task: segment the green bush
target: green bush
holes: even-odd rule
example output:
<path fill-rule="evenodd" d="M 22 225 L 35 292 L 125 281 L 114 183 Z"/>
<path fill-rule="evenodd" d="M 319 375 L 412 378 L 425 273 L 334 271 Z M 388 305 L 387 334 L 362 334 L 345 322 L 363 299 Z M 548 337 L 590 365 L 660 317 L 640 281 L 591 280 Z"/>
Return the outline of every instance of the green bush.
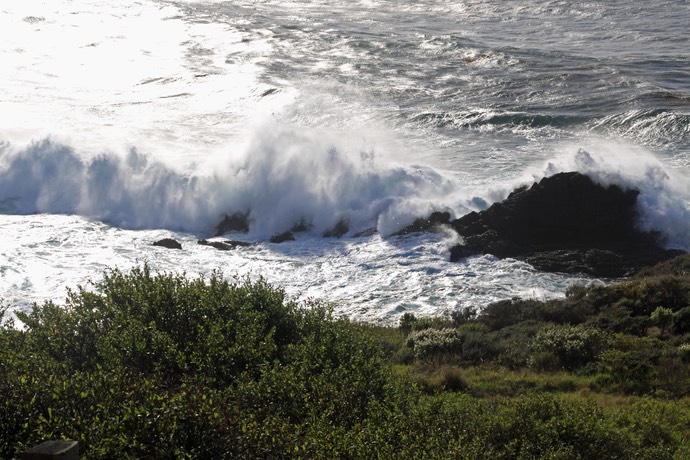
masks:
<path fill-rule="evenodd" d="M 678 355 L 683 362 L 690 363 L 690 343 L 684 343 L 686 344 L 681 344 L 677 349 L 677 351 Z"/>
<path fill-rule="evenodd" d="M 616 305 L 604 309 L 597 314 L 589 318 L 585 324 L 599 329 L 605 331 L 616 333 L 622 333 L 639 336 L 645 335 L 651 321 L 649 317 L 645 316 L 632 316 L 630 310 L 620 305 Z"/>
<path fill-rule="evenodd" d="M 133 457 L 138 458 L 217 458 L 241 456 L 242 452 L 277 451 L 271 440 L 271 426 L 294 427 L 316 419 L 329 425 L 349 427 L 366 416 L 370 402 L 384 399 L 391 378 L 377 349 L 363 330 L 342 319 L 334 319 L 328 309 L 314 303 L 300 305 L 287 299 L 284 292 L 261 281 L 226 281 L 216 272 L 208 279 L 188 279 L 182 275 L 154 274 L 145 266 L 126 273 L 109 270 L 93 292 L 83 289 L 71 292 L 64 307 L 49 302 L 19 316 L 26 325 L 24 332 L 3 324 L 0 335 L 0 388 L 6 396 L 0 416 L 0 458 L 9 458 L 30 445 L 49 438 L 70 438 L 80 440 L 87 458 Z M 246 435 L 247 427 L 256 425 L 261 434 Z"/>
<path fill-rule="evenodd" d="M 412 332 L 407 338 L 407 346 L 413 350 L 415 358 L 422 361 L 441 363 L 442 362 L 468 365 L 481 363 L 492 359 L 499 354 L 499 350 L 487 332 L 480 325 L 468 324 L 456 329 L 449 328 L 437 329 L 426 329 Z"/>
<path fill-rule="evenodd" d="M 673 328 L 674 334 L 686 334 L 690 333 L 690 306 L 678 310 L 674 320 Z"/>
<path fill-rule="evenodd" d="M 478 316 L 478 320 L 487 325 L 492 330 L 497 330 L 529 320 L 543 321 L 545 307 L 543 302 L 532 300 L 526 300 L 516 298 L 508 300 L 500 301 L 487 305 Z"/>
<path fill-rule="evenodd" d="M 676 318 L 676 315 L 671 309 L 659 306 L 651 313 L 650 317 L 654 324 L 660 328 L 661 332 L 662 337 L 667 329 L 673 325 Z"/>
<path fill-rule="evenodd" d="M 614 459 L 632 458 L 633 452 L 627 444 L 626 437 L 611 426 L 601 412 L 592 404 L 566 402 L 547 395 L 541 395 L 516 400 L 514 404 L 507 404 L 492 418 L 490 430 L 487 436 L 491 447 L 494 451 L 493 458 L 509 459 L 516 458 L 545 458 L 586 459 L 601 458 Z"/>
<path fill-rule="evenodd" d="M 453 356 L 462 352 L 462 345 L 463 337 L 461 332 L 456 329 L 447 328 L 441 329 L 433 329 L 429 328 L 413 332 L 408 336 L 407 342 L 407 346 L 413 349 L 416 358 L 422 360 L 445 360 L 449 359 Z"/>
<path fill-rule="evenodd" d="M 657 277 L 639 278 L 604 287 L 596 287 L 590 290 L 587 296 L 597 312 L 612 306 L 622 306 L 631 312 L 632 316 L 649 316 L 659 305 L 663 305 L 673 311 L 677 311 L 686 306 L 690 303 L 690 280 L 686 277 L 665 275 Z"/>
<path fill-rule="evenodd" d="M 606 345 L 605 335 L 598 329 L 583 325 L 572 326 L 568 325 L 552 325 L 544 328 L 537 333 L 531 344 L 533 352 L 533 365 L 537 366 L 547 363 L 551 366 L 557 364 L 561 369 L 574 370 L 594 361 Z M 545 360 L 547 353 L 550 358 Z M 547 370 L 557 370 L 552 368 Z"/>
<path fill-rule="evenodd" d="M 416 319 L 410 327 L 411 348 L 405 346 L 403 331 L 351 323 L 335 317 L 320 303 L 295 303 L 281 290 L 262 281 L 224 280 L 219 273 L 193 280 L 180 275 L 152 274 L 146 266 L 124 273 L 111 269 L 92 290 L 79 289 L 69 294 L 66 305 L 47 303 L 20 317 L 27 326 L 21 331 L 4 319 L 0 327 L 0 458 L 17 458 L 19 452 L 46 439 L 77 439 L 84 459 L 135 458 L 430 458 L 448 459 L 581 458 L 685 459 L 690 451 L 690 411 L 684 398 L 666 403 L 659 398 L 683 398 L 690 383 L 690 367 L 683 359 L 683 336 L 662 340 L 617 334 L 608 342 L 594 326 L 572 326 L 593 303 L 590 287 L 561 301 L 512 301 L 503 307 L 523 305 L 504 321 L 496 315 L 500 308 L 492 307 L 492 321 L 472 320 L 452 329 L 449 318 Z M 591 376 L 548 375 L 509 371 L 496 363 L 519 369 L 530 355 L 544 367 L 577 367 L 599 358 L 598 387 L 607 391 L 652 394 L 656 397 L 630 407 L 631 397 L 614 397 L 622 402 L 604 412 L 576 392 L 553 398 L 538 392 L 592 391 Z M 432 364 L 388 367 L 383 360 L 406 362 L 417 352 Z M 470 369 L 436 365 L 444 361 L 461 364 L 491 363 Z M 474 373 L 479 369 L 501 385 L 478 381 Z M 566 307 L 579 301 L 585 304 L 570 317 Z M 545 318 L 556 318 L 566 324 L 545 326 Z M 411 383 L 416 377 L 424 392 Z"/>
<path fill-rule="evenodd" d="M 610 349 L 605 351 L 600 355 L 604 373 L 598 380 L 599 384 L 612 391 L 616 391 L 628 394 L 646 394 L 652 390 L 657 374 L 656 367 L 662 355 L 662 343 L 657 339 L 646 337 L 633 337 L 620 334 L 613 337 Z"/>

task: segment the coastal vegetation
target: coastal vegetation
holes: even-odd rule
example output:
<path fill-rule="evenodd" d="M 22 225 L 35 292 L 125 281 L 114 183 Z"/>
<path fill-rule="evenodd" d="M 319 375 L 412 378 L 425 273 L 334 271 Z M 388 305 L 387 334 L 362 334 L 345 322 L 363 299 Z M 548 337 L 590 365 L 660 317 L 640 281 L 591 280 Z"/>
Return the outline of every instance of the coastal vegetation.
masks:
<path fill-rule="evenodd" d="M 70 292 L 63 306 L 49 302 L 17 315 L 22 325 L 5 316 L 0 327 L 0 458 L 17 458 L 20 452 L 47 439 L 79 440 L 82 458 L 268 458 L 681 459 L 690 458 L 690 256 L 684 255 L 640 272 L 635 276 L 613 284 L 571 285 L 564 298 L 542 301 L 517 298 L 494 303 L 481 309 L 467 308 L 429 319 L 405 313 L 397 326 L 362 324 L 335 317 L 326 304 L 294 301 L 282 290 L 261 280 L 227 279 L 220 273 L 193 279 L 178 274 L 154 273 L 145 265 L 127 272 L 107 270 L 102 281 Z"/>

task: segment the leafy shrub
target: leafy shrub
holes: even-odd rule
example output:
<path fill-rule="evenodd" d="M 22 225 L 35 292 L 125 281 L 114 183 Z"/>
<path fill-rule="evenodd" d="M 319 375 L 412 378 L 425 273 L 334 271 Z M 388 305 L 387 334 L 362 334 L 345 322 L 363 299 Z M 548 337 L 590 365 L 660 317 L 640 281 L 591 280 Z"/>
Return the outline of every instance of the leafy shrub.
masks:
<path fill-rule="evenodd" d="M 500 411 L 492 417 L 492 424 L 488 437 L 490 444 L 495 451 L 490 458 L 583 458 L 630 458 L 632 452 L 627 445 L 625 437 L 610 426 L 601 412 L 593 404 L 569 403 L 547 395 L 540 395 L 518 399 L 513 403 L 500 407 Z"/>
<path fill-rule="evenodd" d="M 407 335 L 412 331 L 413 327 L 417 320 L 416 316 L 413 313 L 407 312 L 400 317 L 399 327 L 402 332 Z"/>
<path fill-rule="evenodd" d="M 634 337 L 618 334 L 613 338 L 610 349 L 603 352 L 600 359 L 605 374 L 598 378 L 599 384 L 611 390 L 629 394 L 645 394 L 651 391 L 657 376 L 656 367 L 662 355 L 662 343 L 657 339 L 646 337 Z"/>
<path fill-rule="evenodd" d="M 535 300 L 524 300 L 517 298 L 500 301 L 487 305 L 481 312 L 478 317 L 479 321 L 485 324 L 492 330 L 497 330 L 529 320 L 543 320 L 544 312 L 544 307 L 543 303 Z"/>
<path fill-rule="evenodd" d="M 399 364 L 408 365 L 413 363 L 415 358 L 414 350 L 406 346 L 399 349 L 392 358 L 392 362 L 395 364 Z"/>
<path fill-rule="evenodd" d="M 645 335 L 647 329 L 650 323 L 650 318 L 646 316 L 632 316 L 630 311 L 621 305 L 616 305 L 602 310 L 597 314 L 589 318 L 585 324 L 601 330 L 617 333 L 622 333 L 640 336 Z"/>
<path fill-rule="evenodd" d="M 661 304 L 675 312 L 690 304 L 690 282 L 687 277 L 667 276 L 639 278 L 604 287 L 596 287 L 590 290 L 587 297 L 598 312 L 611 306 L 620 306 L 629 310 L 633 316 L 648 316 Z"/>
<path fill-rule="evenodd" d="M 660 263 L 654 266 L 643 269 L 635 277 L 640 278 L 659 276 L 671 276 L 686 277 L 690 276 L 690 254 L 684 254 Z"/>
<path fill-rule="evenodd" d="M 681 459 L 690 458 L 687 454 L 690 453 L 690 440 L 687 435 L 687 428 L 690 424 L 690 414 L 687 410 L 687 404 L 679 404 L 674 401 L 659 401 L 645 396 L 634 402 L 628 407 L 621 407 L 613 411 L 611 415 L 611 420 L 623 433 L 627 433 L 631 451 L 635 452 L 636 456 L 631 458 L 640 458 L 652 460 L 661 459 Z"/>
<path fill-rule="evenodd" d="M 690 412 L 683 398 L 669 403 L 649 398 L 631 408 L 629 398 L 617 398 L 616 408 L 604 412 L 574 393 L 558 398 L 534 393 L 592 389 L 591 378 L 586 375 L 515 373 L 493 363 L 521 367 L 531 352 L 534 360 L 565 362 L 577 367 L 579 358 L 561 350 L 579 349 L 600 360 L 599 387 L 611 391 L 654 394 L 655 398 L 683 396 L 690 382 L 690 366 L 681 359 L 687 338 L 675 337 L 665 341 L 619 334 L 597 346 L 594 326 L 543 325 L 546 317 L 574 323 L 593 305 L 591 289 L 557 302 L 510 301 L 527 308 L 509 313 L 508 321 L 488 315 L 497 322 L 470 321 L 454 329 L 447 317 L 414 321 L 409 337 L 428 337 L 428 360 L 470 364 L 493 361 L 492 365 L 466 368 L 422 364 L 395 367 L 396 377 L 381 359 L 384 353 L 391 361 L 409 359 L 423 340 L 412 341 L 414 348 L 403 347 L 404 333 L 335 319 L 320 303 L 293 303 L 284 292 L 261 281 L 225 281 L 219 273 L 193 281 L 177 275 L 151 274 L 147 266 L 126 273 L 109 270 L 94 291 L 79 289 L 69 295 L 65 306 L 46 303 L 23 316 L 28 328 L 18 331 L 6 320 L 0 326 L 0 458 L 16 458 L 19 452 L 46 439 L 78 439 L 84 458 L 450 458 L 495 459 L 530 458 L 623 458 L 654 459 L 686 458 L 690 452 Z M 429 371 L 418 379 L 422 392 L 405 377 L 424 367 Z M 542 332 L 543 351 L 528 347 Z M 559 340 L 546 340 L 546 329 L 557 329 Z M 447 340 L 438 355 L 430 350 Z M 572 315 L 565 310 L 582 301 Z"/>
<path fill-rule="evenodd" d="M 580 325 L 575 326 L 565 325 L 552 325 L 544 328 L 537 333 L 531 344 L 531 348 L 537 356 L 541 356 L 537 362 L 533 361 L 533 365 L 547 362 L 551 364 L 557 362 L 564 369 L 573 370 L 597 359 L 606 342 L 604 334 L 599 330 L 588 326 Z M 549 353 L 552 355 L 546 362 L 544 353 Z"/>
<path fill-rule="evenodd" d="M 675 314 L 671 309 L 659 306 L 653 311 L 650 316 L 651 320 L 661 329 L 661 336 L 663 336 L 665 331 L 672 326 L 675 320 Z"/>
<path fill-rule="evenodd" d="M 0 330 L 0 367 L 7 371 L 0 374 L 0 388 L 7 397 L 0 412 L 0 458 L 11 458 L 22 449 L 47 438 L 66 437 L 79 440 L 88 458 L 176 458 L 180 457 L 233 458 L 248 452 L 278 452 L 272 441 L 272 428 L 290 431 L 312 419 L 333 426 L 350 426 L 367 415 L 370 402 L 384 399 L 390 378 L 376 347 L 361 328 L 333 318 L 328 310 L 316 303 L 298 304 L 287 299 L 284 292 L 261 281 L 227 282 L 216 272 L 208 279 L 188 279 L 181 275 L 152 274 L 146 265 L 126 273 L 115 270 L 108 271 L 94 293 L 83 288 L 69 294 L 67 305 L 61 307 L 49 302 L 20 317 L 27 327 L 24 332 L 5 327 Z M 247 426 L 256 426 L 258 436 L 246 436 Z"/>
<path fill-rule="evenodd" d="M 413 313 L 407 312 L 401 316 L 399 327 L 400 331 L 407 335 L 413 331 L 418 331 L 426 329 L 438 329 L 447 328 L 453 325 L 451 320 L 441 316 L 417 318 Z"/>
<path fill-rule="evenodd" d="M 424 361 L 439 362 L 453 362 L 457 364 L 477 364 L 492 359 L 498 354 L 498 350 L 488 334 L 483 332 L 483 328 L 468 324 L 458 329 L 447 328 L 441 329 L 426 329 L 414 332 L 408 336 L 407 346 L 413 350 L 416 359 Z"/>
<path fill-rule="evenodd" d="M 570 300 L 577 301 L 584 300 L 588 292 L 588 286 L 584 284 L 580 283 L 575 283 L 568 287 L 565 291 L 565 297 Z"/>
<path fill-rule="evenodd" d="M 682 361 L 687 362 L 685 363 L 690 363 L 690 343 L 684 343 L 686 344 L 682 344 L 677 348 L 677 352 Z"/>
<path fill-rule="evenodd" d="M 487 337 L 493 344 L 498 353 L 495 359 L 497 363 L 512 369 L 517 369 L 527 366 L 529 360 L 532 352 L 529 346 L 533 338 L 545 325 L 545 323 L 533 320 L 529 320 L 491 332 Z"/>
<path fill-rule="evenodd" d="M 450 313 L 451 320 L 454 326 L 458 326 L 469 323 L 473 321 L 477 318 L 478 312 L 478 308 L 471 306 L 467 307 L 464 307 L 458 310 L 455 310 Z"/>
<path fill-rule="evenodd" d="M 407 340 L 407 346 L 413 349 L 417 359 L 425 360 L 426 359 L 447 359 L 453 355 L 461 353 L 463 337 L 460 331 L 456 329 L 446 328 L 442 329 L 425 329 L 417 331 L 411 333 Z"/>
<path fill-rule="evenodd" d="M 679 310 L 676 314 L 673 326 L 673 330 L 675 334 L 685 334 L 690 333 L 690 306 L 688 306 Z"/>

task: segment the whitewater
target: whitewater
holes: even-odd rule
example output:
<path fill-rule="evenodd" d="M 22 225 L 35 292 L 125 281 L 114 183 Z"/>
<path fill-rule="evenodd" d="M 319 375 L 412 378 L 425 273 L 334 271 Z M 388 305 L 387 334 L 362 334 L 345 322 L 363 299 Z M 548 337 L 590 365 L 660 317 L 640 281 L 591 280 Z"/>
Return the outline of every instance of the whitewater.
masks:
<path fill-rule="evenodd" d="M 425 316 L 513 297 L 546 298 L 560 296 L 573 283 L 598 281 L 583 277 L 543 273 L 522 262 L 485 255 L 450 263 L 448 249 L 460 241 L 452 233 L 394 236 L 397 231 L 434 211 L 449 211 L 454 219 L 503 199 L 515 188 L 562 171 L 581 171 L 600 183 L 639 188 L 640 227 L 661 232 L 669 248 L 690 249 L 690 1 L 629 2 L 616 0 L 575 3 L 563 1 L 397 1 L 375 0 L 346 2 L 300 1 L 24 0 L 0 5 L 0 301 L 14 310 L 29 310 L 33 302 L 64 301 L 67 290 L 99 280 L 105 268 L 127 269 L 147 262 L 155 270 L 201 276 L 220 269 L 226 277 L 265 278 L 298 299 L 313 298 L 330 302 L 337 314 L 360 320 L 393 323 L 406 311 Z M 247 214 L 250 232 L 215 236 L 215 228 L 225 214 Z M 253 245 L 224 252 L 197 244 L 198 239 L 247 241 Z M 309 228 L 288 243 L 270 243 L 270 238 L 301 224 Z M 184 249 L 169 250 L 151 245 L 160 238 L 175 238 Z M 343 221 L 348 233 L 337 239 L 322 236 Z"/>

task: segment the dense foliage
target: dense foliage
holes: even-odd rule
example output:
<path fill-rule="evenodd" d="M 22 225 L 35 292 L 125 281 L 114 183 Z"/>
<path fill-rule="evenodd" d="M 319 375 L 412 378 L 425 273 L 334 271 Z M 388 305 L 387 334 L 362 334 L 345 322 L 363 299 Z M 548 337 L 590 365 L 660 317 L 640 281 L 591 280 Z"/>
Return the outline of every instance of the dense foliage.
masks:
<path fill-rule="evenodd" d="M 690 337 L 686 335 L 690 306 L 690 263 L 685 258 L 613 286 L 573 286 L 565 299 L 543 302 L 516 299 L 490 305 L 479 313 L 471 308 L 435 319 L 404 315 L 399 328 L 363 325 L 336 318 L 321 303 L 297 303 L 264 281 L 226 280 L 218 273 L 201 280 L 173 274 L 152 274 L 147 266 L 127 272 L 107 271 L 101 283 L 70 293 L 64 306 L 48 302 L 18 316 L 24 326 L 19 328 L 6 318 L 0 328 L 0 458 L 14 458 L 23 450 L 46 439 L 77 439 L 84 458 L 303 458 L 672 459 L 690 458 Z"/>

